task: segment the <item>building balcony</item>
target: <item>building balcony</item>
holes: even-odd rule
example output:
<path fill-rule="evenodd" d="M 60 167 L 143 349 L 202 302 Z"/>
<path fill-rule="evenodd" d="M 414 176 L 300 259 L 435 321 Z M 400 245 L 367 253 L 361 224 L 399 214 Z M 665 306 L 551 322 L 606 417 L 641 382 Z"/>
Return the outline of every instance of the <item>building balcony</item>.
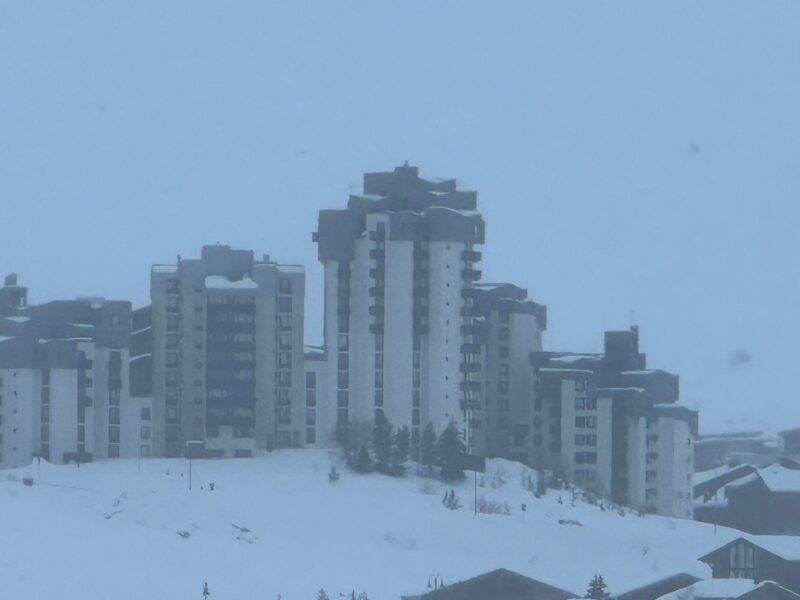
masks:
<path fill-rule="evenodd" d="M 376 267 L 378 268 L 373 268 L 369 270 L 369 276 L 376 279 L 385 279 L 385 267 Z"/>
<path fill-rule="evenodd" d="M 463 373 L 477 373 L 481 371 L 482 365 L 480 362 L 471 362 L 467 363 L 460 363 L 460 371 Z"/>
<path fill-rule="evenodd" d="M 462 344 L 460 349 L 462 353 L 467 354 L 480 354 L 482 351 L 482 345 L 475 343 L 466 343 Z"/>
<path fill-rule="evenodd" d="M 462 252 L 462 259 L 466 262 L 480 262 L 482 259 L 482 253 L 478 251 L 466 250 Z"/>
<path fill-rule="evenodd" d="M 468 410 L 473 411 L 482 410 L 482 403 L 477 400 L 462 400 L 460 404 L 462 410 Z"/>
<path fill-rule="evenodd" d="M 463 306 L 460 313 L 462 317 L 477 317 L 482 316 L 482 312 L 480 308 L 475 306 Z"/>
<path fill-rule="evenodd" d="M 370 249 L 369 252 L 369 258 L 381 261 L 385 260 L 385 250 L 379 249 Z"/>
<path fill-rule="evenodd" d="M 385 240 L 386 236 L 385 231 L 370 231 L 369 234 L 369 239 L 372 241 L 380 241 Z"/>
<path fill-rule="evenodd" d="M 385 286 L 373 286 L 369 288 L 369 296 L 373 298 L 378 298 L 382 299 L 385 293 Z"/>
<path fill-rule="evenodd" d="M 477 381 L 462 381 L 460 384 L 460 390 L 463 392 L 469 391 L 472 392 L 481 392 L 481 382 Z"/>
<path fill-rule="evenodd" d="M 480 280 L 482 276 L 482 271 L 475 269 L 464 269 L 461 273 L 462 279 L 469 281 L 476 281 Z"/>
<path fill-rule="evenodd" d="M 471 323 L 473 324 L 463 325 L 459 328 L 462 335 L 482 335 L 486 329 L 482 323 Z"/>

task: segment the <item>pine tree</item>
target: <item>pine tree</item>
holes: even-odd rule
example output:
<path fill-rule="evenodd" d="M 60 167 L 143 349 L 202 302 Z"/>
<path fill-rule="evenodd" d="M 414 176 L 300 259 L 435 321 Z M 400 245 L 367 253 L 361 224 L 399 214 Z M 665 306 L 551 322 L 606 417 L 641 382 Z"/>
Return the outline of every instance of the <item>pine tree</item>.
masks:
<path fill-rule="evenodd" d="M 464 464 L 465 445 L 461 440 L 455 425 L 452 421 L 442 433 L 439 440 L 439 453 L 441 465 L 441 474 L 443 479 L 447 481 L 458 481 L 464 479 L 463 462 Z"/>
<path fill-rule="evenodd" d="M 416 462 L 420 462 L 420 439 L 419 428 L 414 428 L 412 432 L 411 438 L 410 451 L 410 458 Z"/>
<path fill-rule="evenodd" d="M 403 464 L 408 460 L 411 440 L 411 435 L 407 426 L 403 426 L 397 429 L 393 436 L 392 453 L 390 470 L 393 475 L 401 476 L 404 472 L 404 468 Z"/>
<path fill-rule="evenodd" d="M 389 471 L 389 465 L 392 449 L 392 427 L 388 420 L 382 411 L 377 411 L 372 433 L 372 446 L 376 459 L 376 467 L 379 472 L 386 473 Z"/>
<path fill-rule="evenodd" d="M 346 449 L 348 448 L 350 440 L 350 430 L 348 422 L 345 420 L 339 420 L 336 425 L 336 440 L 339 445 Z"/>
<path fill-rule="evenodd" d="M 590 582 L 585 597 L 589 599 L 598 600 L 606 600 L 611 595 L 605 591 L 607 586 L 602 575 L 595 575 Z"/>
<path fill-rule="evenodd" d="M 330 600 L 330 599 L 327 593 L 324 589 L 325 588 L 322 588 L 318 591 L 317 596 L 317 600 Z"/>
<path fill-rule="evenodd" d="M 429 476 L 433 466 L 436 462 L 437 458 L 437 439 L 432 424 L 429 423 L 424 429 L 420 443 L 420 461 L 427 469 Z"/>
<path fill-rule="evenodd" d="M 356 456 L 354 467 L 357 472 L 362 473 L 370 473 L 373 469 L 373 464 L 369 452 L 365 446 L 361 446 Z"/>

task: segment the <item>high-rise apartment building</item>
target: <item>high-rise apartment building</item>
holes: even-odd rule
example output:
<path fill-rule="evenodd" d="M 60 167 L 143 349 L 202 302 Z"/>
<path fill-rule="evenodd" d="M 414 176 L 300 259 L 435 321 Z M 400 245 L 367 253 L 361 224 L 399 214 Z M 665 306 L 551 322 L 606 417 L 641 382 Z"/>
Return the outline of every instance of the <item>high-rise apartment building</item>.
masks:
<path fill-rule="evenodd" d="M 50 302 L 42 305 L 27 305 L 27 289 L 18 285 L 15 275 L 6 278 L 4 287 L 0 291 L 0 466 L 23 466 L 36 456 L 55 462 L 86 461 L 96 458 L 116 458 L 127 455 L 121 445 L 124 426 L 122 414 L 129 402 L 127 369 L 131 320 L 131 303 L 93 298 Z"/>
<path fill-rule="evenodd" d="M 531 358 L 535 376 L 534 417 L 534 466 L 552 470 L 566 479 L 616 502 L 649 512 L 679 517 L 691 517 L 694 442 L 697 432 L 697 413 L 677 404 L 679 397 L 678 377 L 667 372 L 646 368 L 646 356 L 640 353 L 638 327 L 627 331 L 610 331 L 605 334 L 605 352 L 600 354 L 577 354 L 546 352 L 534 353 Z"/>
<path fill-rule="evenodd" d="M 155 265 L 151 271 L 153 394 L 152 418 L 153 450 L 156 455 L 177 456 L 191 452 L 211 456 L 251 456 L 258 450 L 305 445 L 305 388 L 303 330 L 305 273 L 302 267 L 276 264 L 267 257 L 257 262 L 252 251 L 234 250 L 227 245 L 204 246 L 200 259 L 179 259 L 175 265 Z"/>
<path fill-rule="evenodd" d="M 475 338 L 472 350 L 478 354 L 484 391 L 482 420 L 477 417 L 471 428 L 476 432 L 476 452 L 492 457 L 498 456 L 527 463 L 533 461 L 533 382 L 533 374 L 530 364 L 531 352 L 542 352 L 542 335 L 546 328 L 546 307 L 527 298 L 527 290 L 511 284 L 477 284 L 467 291 L 473 305 L 466 309 L 481 329 L 481 334 Z"/>
<path fill-rule="evenodd" d="M 324 328 L 326 365 L 317 384 L 329 392 L 328 411 L 318 411 L 319 442 L 330 445 L 350 427 L 372 422 L 377 412 L 382 411 L 394 426 L 407 425 L 415 437 L 430 422 L 438 433 L 453 421 L 472 452 L 477 446 L 469 424 L 482 402 L 481 373 L 475 346 L 480 327 L 472 315 L 470 290 L 482 274 L 477 268 L 482 254 L 475 248 L 484 242 L 484 222 L 477 210 L 477 193 L 458 190 L 454 180 L 433 181 L 419 177 L 417 168 L 406 165 L 389 172 L 365 173 L 363 193 L 351 195 L 345 209 L 320 211 L 318 230 L 313 236 L 318 245 L 318 257 L 324 268 Z"/>

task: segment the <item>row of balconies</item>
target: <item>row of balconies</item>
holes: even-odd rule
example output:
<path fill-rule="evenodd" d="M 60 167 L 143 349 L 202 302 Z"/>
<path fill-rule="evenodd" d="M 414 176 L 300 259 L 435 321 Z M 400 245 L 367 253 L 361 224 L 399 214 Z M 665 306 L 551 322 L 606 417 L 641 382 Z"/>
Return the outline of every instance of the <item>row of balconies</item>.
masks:
<path fill-rule="evenodd" d="M 475 269 L 464 269 L 461 273 L 462 279 L 469 281 L 476 281 L 480 280 L 482 276 L 482 271 Z"/>

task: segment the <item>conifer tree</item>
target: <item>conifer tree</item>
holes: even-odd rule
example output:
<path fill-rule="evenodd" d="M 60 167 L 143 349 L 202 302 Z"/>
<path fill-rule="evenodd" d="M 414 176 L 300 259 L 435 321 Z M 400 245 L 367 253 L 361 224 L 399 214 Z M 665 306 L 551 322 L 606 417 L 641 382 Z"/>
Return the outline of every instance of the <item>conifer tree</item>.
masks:
<path fill-rule="evenodd" d="M 420 443 L 420 461 L 427 469 L 429 476 L 433 466 L 437 460 L 437 439 L 432 424 L 429 423 L 423 431 Z"/>
<path fill-rule="evenodd" d="M 395 431 L 393 438 L 391 465 L 391 470 L 394 475 L 402 475 L 404 470 L 403 463 L 408 461 L 411 441 L 411 435 L 407 426 L 403 426 Z"/>
<path fill-rule="evenodd" d="M 373 468 L 372 460 L 366 446 L 361 446 L 356 456 L 354 467 L 356 471 L 363 474 L 371 472 Z"/>
<path fill-rule="evenodd" d="M 392 449 L 392 427 L 388 420 L 382 411 L 377 411 L 372 433 L 372 447 L 375 454 L 376 462 L 376 467 L 379 472 L 388 473 Z"/>
<path fill-rule="evenodd" d="M 602 575 L 595 575 L 590 582 L 586 594 L 586 599 L 603 600 L 609 598 L 610 594 L 606 590 L 607 586 Z"/>
<path fill-rule="evenodd" d="M 330 600 L 330 599 L 327 593 L 324 589 L 325 588 L 322 588 L 318 591 L 317 596 L 317 600 Z"/>
<path fill-rule="evenodd" d="M 439 452 L 441 467 L 441 475 L 444 480 L 449 481 L 458 481 L 464 478 L 463 466 L 464 462 L 465 446 L 460 437 L 455 425 L 452 421 L 442 433 L 439 440 Z"/>

